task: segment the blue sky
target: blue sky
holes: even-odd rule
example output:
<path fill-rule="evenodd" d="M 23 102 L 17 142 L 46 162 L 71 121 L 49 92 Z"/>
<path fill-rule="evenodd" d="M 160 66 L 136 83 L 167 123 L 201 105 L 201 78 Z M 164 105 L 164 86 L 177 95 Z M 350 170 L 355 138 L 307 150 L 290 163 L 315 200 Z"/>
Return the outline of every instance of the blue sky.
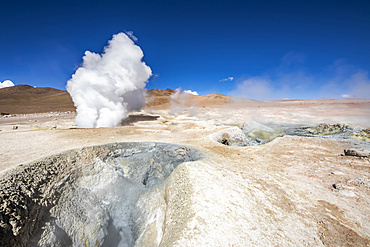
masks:
<path fill-rule="evenodd" d="M 0 34 L 0 81 L 11 80 L 16 84 L 27 84 L 35 86 L 47 86 L 64 89 L 67 82 L 82 62 L 82 56 L 86 50 L 100 53 L 114 34 L 131 30 L 138 39 L 137 43 L 144 52 L 144 60 L 151 68 L 154 74 L 146 88 L 179 88 L 196 91 L 200 94 L 219 93 L 254 99 L 289 99 L 370 97 L 370 1 L 210 1 L 177 1 L 173 0 L 153 1 L 112 1 L 108 0 L 68 1 L 33 1 L 1 0 L 0 5 Z"/>

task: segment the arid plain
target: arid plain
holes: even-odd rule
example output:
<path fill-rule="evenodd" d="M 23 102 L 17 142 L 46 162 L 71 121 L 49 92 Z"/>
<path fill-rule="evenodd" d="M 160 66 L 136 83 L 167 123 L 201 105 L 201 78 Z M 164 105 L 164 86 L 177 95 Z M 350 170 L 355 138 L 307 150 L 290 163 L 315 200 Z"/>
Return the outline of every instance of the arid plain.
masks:
<path fill-rule="evenodd" d="M 166 201 L 165 218 L 160 225 L 161 231 L 154 240 L 138 243 L 146 246 L 370 246 L 370 158 L 344 155 L 344 149 L 365 149 L 368 141 L 362 146 L 347 139 L 281 134 L 266 144 L 250 146 L 224 145 L 217 140 L 217 135 L 236 128 L 240 129 L 246 122 L 264 125 L 279 131 L 284 128 L 303 128 L 315 126 L 322 123 L 331 124 L 346 124 L 369 131 L 370 125 L 370 100 L 363 99 L 262 101 L 238 99 L 223 95 L 206 95 L 196 96 L 184 93 L 175 94 L 173 90 L 152 90 L 147 93 L 147 106 L 140 112 L 131 113 L 129 118 L 123 121 L 121 126 L 112 128 L 78 129 L 74 123 L 75 110 L 67 92 L 48 88 L 33 88 L 26 85 L 0 89 L 0 149 L 0 164 L 1 176 L 5 177 L 8 172 L 20 165 L 72 149 L 117 142 L 160 142 L 178 144 L 196 148 L 205 154 L 205 159 L 183 163 L 176 168 L 166 182 Z"/>

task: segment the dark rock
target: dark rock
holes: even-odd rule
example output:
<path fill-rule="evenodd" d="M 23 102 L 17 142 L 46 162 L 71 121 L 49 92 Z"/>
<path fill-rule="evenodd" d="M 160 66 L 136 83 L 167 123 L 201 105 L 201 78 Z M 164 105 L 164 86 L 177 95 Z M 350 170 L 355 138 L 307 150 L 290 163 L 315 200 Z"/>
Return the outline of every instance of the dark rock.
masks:
<path fill-rule="evenodd" d="M 347 156 L 366 157 L 370 157 L 370 151 L 363 150 L 349 149 L 348 150 L 344 150 L 344 154 Z"/>
<path fill-rule="evenodd" d="M 343 186 L 340 184 L 333 184 L 333 188 L 336 189 L 343 189 Z"/>

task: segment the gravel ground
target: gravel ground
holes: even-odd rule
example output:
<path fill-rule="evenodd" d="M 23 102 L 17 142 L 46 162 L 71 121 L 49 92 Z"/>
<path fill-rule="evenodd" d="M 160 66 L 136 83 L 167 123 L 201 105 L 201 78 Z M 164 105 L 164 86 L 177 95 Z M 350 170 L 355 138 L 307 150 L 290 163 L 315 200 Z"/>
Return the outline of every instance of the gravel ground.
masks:
<path fill-rule="evenodd" d="M 206 106 L 191 115 L 182 112 L 175 114 L 167 109 L 148 109 L 136 115 L 160 116 L 145 118 L 137 117 L 127 125 L 113 128 L 87 129 L 76 129 L 73 121 L 74 113 L 48 113 L 2 117 L 0 121 L 0 168 L 3 172 L 3 178 L 9 170 L 20 164 L 24 164 L 48 156 L 57 154 L 71 149 L 116 142 L 150 142 L 157 141 L 185 145 L 197 148 L 206 154 L 207 158 L 189 163 L 181 164 L 175 169 L 158 195 L 164 197 L 167 204 L 165 218 L 160 226 L 164 230 L 159 246 L 276 246 L 370 246 L 370 158 L 363 157 L 345 156 L 343 150 L 348 148 L 348 141 L 327 138 L 292 136 L 279 137 L 264 145 L 243 147 L 223 145 L 211 138 L 215 133 L 234 126 L 241 127 L 245 121 L 255 121 L 261 123 L 290 124 L 298 126 L 310 126 L 321 123 L 347 123 L 369 129 L 369 101 L 358 104 L 332 104 L 328 101 L 313 104 L 302 101 L 274 103 L 268 102 L 240 107 L 214 107 Z"/>

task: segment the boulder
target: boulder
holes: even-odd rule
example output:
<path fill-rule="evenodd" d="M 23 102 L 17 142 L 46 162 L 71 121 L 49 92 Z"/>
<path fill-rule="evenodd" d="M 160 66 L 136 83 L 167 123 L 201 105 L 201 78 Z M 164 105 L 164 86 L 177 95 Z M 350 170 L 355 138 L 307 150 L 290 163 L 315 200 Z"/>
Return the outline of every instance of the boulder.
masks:
<path fill-rule="evenodd" d="M 347 156 L 366 157 L 370 157 L 370 151 L 363 150 L 351 149 L 347 149 L 349 150 L 344 150 L 344 154 Z"/>

